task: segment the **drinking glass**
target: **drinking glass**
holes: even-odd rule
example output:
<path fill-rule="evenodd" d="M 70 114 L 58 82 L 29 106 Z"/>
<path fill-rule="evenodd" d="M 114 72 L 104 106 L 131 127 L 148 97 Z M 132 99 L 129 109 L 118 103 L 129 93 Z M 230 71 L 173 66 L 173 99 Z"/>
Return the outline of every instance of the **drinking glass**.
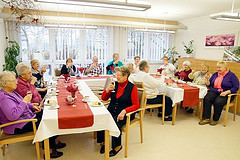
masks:
<path fill-rule="evenodd" d="M 113 78 L 111 80 L 111 84 L 114 85 L 114 88 L 115 88 L 115 82 Z M 115 93 L 115 90 L 113 88 L 113 90 L 110 92 Z"/>

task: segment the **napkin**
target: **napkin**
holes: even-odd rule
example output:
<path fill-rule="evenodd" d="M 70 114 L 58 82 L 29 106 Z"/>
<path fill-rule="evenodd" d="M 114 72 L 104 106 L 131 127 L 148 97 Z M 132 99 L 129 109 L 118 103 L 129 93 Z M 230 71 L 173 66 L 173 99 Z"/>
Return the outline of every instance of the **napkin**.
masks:
<path fill-rule="evenodd" d="M 81 67 L 77 69 L 80 71 L 81 75 L 85 69 L 84 67 Z"/>
<path fill-rule="evenodd" d="M 71 93 L 73 98 L 75 98 L 75 95 L 78 90 L 78 87 L 76 85 L 72 84 L 68 86 L 67 86 L 66 90 Z"/>

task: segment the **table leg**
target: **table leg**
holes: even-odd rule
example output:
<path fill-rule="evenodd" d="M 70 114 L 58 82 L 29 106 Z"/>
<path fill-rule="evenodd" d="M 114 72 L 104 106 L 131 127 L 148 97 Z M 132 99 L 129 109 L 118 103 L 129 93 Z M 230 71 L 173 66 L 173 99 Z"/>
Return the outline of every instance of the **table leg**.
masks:
<path fill-rule="evenodd" d="M 109 140 L 110 142 L 109 130 L 105 130 L 105 158 L 103 159 L 108 160 L 109 160 Z"/>
<path fill-rule="evenodd" d="M 44 146 L 45 156 L 45 160 L 50 160 L 50 154 L 49 143 L 49 139 L 48 138 L 44 140 Z"/>
<path fill-rule="evenodd" d="M 173 108 L 172 115 L 172 125 L 175 125 L 176 114 L 177 108 L 177 104 L 176 102 Z"/>

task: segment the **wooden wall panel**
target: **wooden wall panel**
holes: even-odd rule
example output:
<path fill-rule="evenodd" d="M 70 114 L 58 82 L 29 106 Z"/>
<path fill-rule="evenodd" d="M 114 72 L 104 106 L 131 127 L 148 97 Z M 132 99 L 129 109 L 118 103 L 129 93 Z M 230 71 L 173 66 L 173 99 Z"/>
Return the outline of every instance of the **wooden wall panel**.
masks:
<path fill-rule="evenodd" d="M 208 60 L 199 59 L 187 58 L 179 58 L 178 63 L 178 67 L 180 68 L 182 67 L 182 63 L 187 60 L 189 60 L 191 63 L 191 68 L 196 68 L 194 69 L 200 70 L 201 66 L 201 63 L 205 62 L 206 63 L 209 65 L 209 69 L 212 74 L 216 72 L 216 65 L 218 61 Z M 240 81 L 240 63 L 234 62 L 228 62 L 229 69 L 237 76 Z M 240 113 L 240 97 L 238 100 L 238 105 L 237 112 Z M 238 92 L 239 94 L 240 92 L 240 91 Z"/>

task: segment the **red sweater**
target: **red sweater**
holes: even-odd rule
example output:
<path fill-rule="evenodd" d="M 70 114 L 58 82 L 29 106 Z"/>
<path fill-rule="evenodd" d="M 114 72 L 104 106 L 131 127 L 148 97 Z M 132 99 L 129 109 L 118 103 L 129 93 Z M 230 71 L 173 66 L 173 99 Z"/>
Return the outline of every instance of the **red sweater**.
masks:
<path fill-rule="evenodd" d="M 131 96 L 132 106 L 130 106 L 126 108 L 125 109 L 126 112 L 128 113 L 136 110 L 139 109 L 139 100 L 138 95 L 137 88 L 135 85 L 132 90 Z M 120 88 L 119 86 L 118 89 L 116 96 L 117 99 L 122 95 L 128 82 L 130 81 L 126 80 L 125 82 L 121 83 L 119 83 Z M 107 93 L 105 89 L 103 93 L 102 92 L 102 97 L 101 97 L 104 101 L 108 100 L 111 95 L 111 91 L 110 91 Z"/>

